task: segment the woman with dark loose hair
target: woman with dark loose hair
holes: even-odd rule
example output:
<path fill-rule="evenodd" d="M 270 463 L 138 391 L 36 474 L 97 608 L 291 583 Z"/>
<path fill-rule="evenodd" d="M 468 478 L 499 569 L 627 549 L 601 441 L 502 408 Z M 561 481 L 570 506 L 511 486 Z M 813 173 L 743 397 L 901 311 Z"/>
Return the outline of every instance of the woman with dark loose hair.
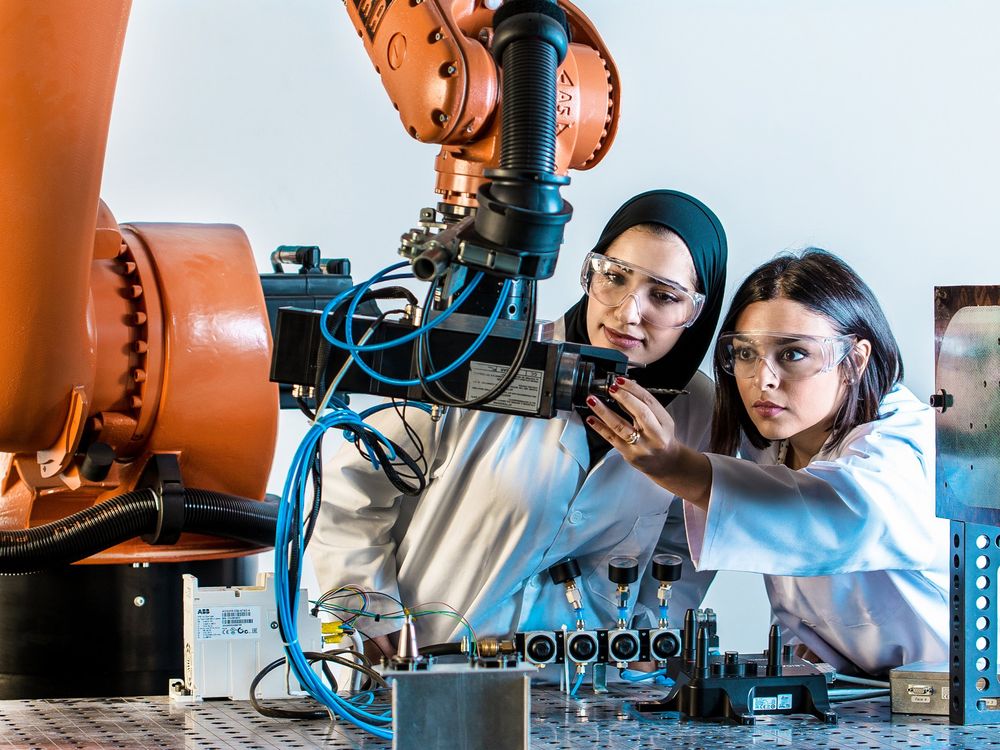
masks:
<path fill-rule="evenodd" d="M 810 247 L 799 255 L 783 254 L 756 269 L 737 291 L 720 329 L 720 340 L 735 333 L 737 317 L 751 304 L 781 298 L 791 300 L 830 320 L 839 335 L 854 335 L 871 343 L 868 365 L 860 375 L 848 377 L 845 397 L 833 423 L 830 438 L 831 445 L 838 445 L 852 428 L 879 418 L 879 403 L 903 377 L 903 363 L 894 335 L 874 294 L 849 266 L 828 252 Z M 735 456 L 744 436 L 754 448 L 765 449 L 770 443 L 755 427 L 746 409 L 742 409 L 736 379 L 726 372 L 726 347 L 717 347 L 714 362 L 717 390 L 712 433 L 711 452 Z M 853 360 L 847 359 L 845 367 L 853 366 Z"/>
<path fill-rule="evenodd" d="M 934 515 L 934 412 L 900 383 L 903 368 L 897 344 L 874 294 L 849 266 L 826 251 L 810 249 L 799 255 L 782 255 L 756 269 L 741 285 L 724 320 L 714 355 L 717 389 L 710 454 L 685 447 L 671 420 L 642 387 L 624 378 L 613 395 L 633 420 L 623 419 L 596 401 L 591 425 L 635 467 L 685 500 L 684 514 L 690 553 L 699 570 L 739 570 L 763 573 L 774 616 L 800 651 L 842 668 L 879 674 L 909 661 L 941 661 L 948 656 L 948 524 Z"/>

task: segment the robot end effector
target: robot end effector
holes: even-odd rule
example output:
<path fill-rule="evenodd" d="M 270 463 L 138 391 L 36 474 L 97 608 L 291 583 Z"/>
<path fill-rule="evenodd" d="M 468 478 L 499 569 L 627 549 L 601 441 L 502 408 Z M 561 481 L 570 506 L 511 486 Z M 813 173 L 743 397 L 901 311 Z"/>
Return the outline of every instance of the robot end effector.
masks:
<path fill-rule="evenodd" d="M 440 204 L 420 211 L 419 225 L 402 236 L 400 252 L 410 263 L 415 276 L 432 284 L 425 309 L 399 323 L 376 322 L 371 328 L 376 346 L 415 337 L 414 328 L 430 322 L 442 333 L 432 344 L 428 335 L 384 363 L 399 370 L 389 380 L 352 371 L 339 383 L 344 390 L 548 417 L 582 403 L 588 393 L 626 371 L 627 361 L 620 353 L 538 339 L 535 329 L 535 284 L 552 275 L 572 207 L 559 194 L 569 168 L 588 168 L 599 162 L 613 138 L 617 122 L 618 72 L 591 23 L 573 5 L 545 0 L 508 0 L 494 13 L 482 3 L 425 1 L 370 3 L 352 0 L 346 6 L 395 106 L 412 137 L 443 144 L 437 163 Z M 314 378 L 275 371 L 289 360 L 282 354 L 285 341 L 317 340 L 314 320 L 290 313 L 278 324 L 272 380 L 310 388 Z M 432 365 L 463 358 L 475 350 L 475 361 L 446 377 Z M 327 331 L 342 331 L 344 320 L 333 320 Z M 495 85 L 502 69 L 502 104 Z"/>
<path fill-rule="evenodd" d="M 349 0 L 346 8 L 407 131 L 418 140 L 443 145 L 436 161 L 440 222 L 422 212 L 420 226 L 404 235 L 401 250 L 421 279 L 437 278 L 452 262 L 504 278 L 545 279 L 553 274 L 563 228 L 573 210 L 558 195 L 568 169 L 588 169 L 600 161 L 613 139 L 617 127 L 619 86 L 614 62 L 590 21 L 570 3 L 547 0 L 508 0 L 493 14 L 495 3 L 418 0 L 399 2 Z"/>

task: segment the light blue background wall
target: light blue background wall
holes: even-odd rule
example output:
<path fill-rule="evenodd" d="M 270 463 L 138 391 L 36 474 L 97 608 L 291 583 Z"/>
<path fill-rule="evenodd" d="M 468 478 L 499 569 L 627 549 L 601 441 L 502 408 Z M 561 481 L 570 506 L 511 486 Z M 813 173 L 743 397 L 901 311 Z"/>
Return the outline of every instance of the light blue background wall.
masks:
<path fill-rule="evenodd" d="M 566 195 L 576 208 L 556 277 L 541 286 L 540 315 L 555 318 L 577 298 L 577 264 L 612 210 L 630 194 L 653 187 L 677 187 L 699 196 L 720 215 L 730 238 L 730 290 L 752 267 L 783 249 L 815 244 L 837 252 L 858 269 L 880 296 L 903 350 L 909 386 L 923 399 L 933 390 L 932 288 L 937 284 L 1000 283 L 995 224 L 1000 195 L 1000 105 L 999 4 L 986 0 L 697 0 L 593 0 L 581 3 L 616 56 L 623 83 L 622 119 L 615 148 L 595 171 L 575 174 Z M 119 221 L 225 221 L 245 227 L 263 270 L 269 253 L 278 243 L 320 244 L 327 256 L 349 256 L 359 279 L 394 261 L 399 235 L 413 223 L 421 206 L 433 204 L 433 148 L 406 137 L 341 3 L 333 0 L 134 0 L 111 129 L 103 194 Z M 709 602 L 719 610 L 723 647 L 755 651 L 763 646 L 769 616 L 758 576 L 726 573 L 713 589 Z M 285 415 L 272 484 L 277 489 L 303 426 L 300 418 Z"/>

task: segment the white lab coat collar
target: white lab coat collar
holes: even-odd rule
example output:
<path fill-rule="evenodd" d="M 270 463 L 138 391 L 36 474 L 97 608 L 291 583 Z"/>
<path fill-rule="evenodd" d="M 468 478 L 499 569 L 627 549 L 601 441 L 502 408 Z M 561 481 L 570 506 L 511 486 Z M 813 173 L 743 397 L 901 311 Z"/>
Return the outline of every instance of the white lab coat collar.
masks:
<path fill-rule="evenodd" d="M 586 472 L 590 467 L 590 453 L 586 435 L 586 428 L 580 416 L 575 410 L 560 412 L 556 418 L 563 420 L 564 424 L 559 440 L 561 446 L 582 468 Z M 541 336 L 542 340 L 546 340 L 562 342 L 566 340 L 566 331 L 564 317 L 556 321 L 550 321 L 542 323 Z"/>

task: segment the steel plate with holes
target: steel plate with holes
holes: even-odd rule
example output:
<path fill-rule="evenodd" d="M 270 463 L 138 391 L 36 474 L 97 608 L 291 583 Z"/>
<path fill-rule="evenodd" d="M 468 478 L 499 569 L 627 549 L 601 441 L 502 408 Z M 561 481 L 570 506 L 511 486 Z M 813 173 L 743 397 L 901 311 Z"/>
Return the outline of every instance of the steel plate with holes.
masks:
<path fill-rule="evenodd" d="M 939 409 L 937 420 L 937 514 L 942 517 L 976 523 L 1000 525 L 1000 306 L 979 297 L 997 287 L 943 287 L 936 290 L 937 359 L 936 384 L 939 394 L 947 393 L 949 405 Z"/>
<path fill-rule="evenodd" d="M 762 717 L 754 727 L 687 722 L 672 718 L 637 716 L 628 709 L 629 702 L 661 695 L 651 690 L 612 686 L 611 694 L 600 696 L 589 694 L 571 698 L 546 685 L 532 687 L 531 747 L 537 750 L 596 748 L 607 750 L 654 748 L 745 750 L 774 746 L 793 748 L 871 750 L 883 748 L 965 748 L 973 750 L 995 750 L 1000 744 L 1000 733 L 994 727 L 949 726 L 946 717 L 890 716 L 888 698 L 836 705 L 841 723 L 832 727 L 806 717 Z M 297 722 L 262 718 L 245 702 L 219 701 L 173 706 L 166 697 L 132 698 L 0 701 L 0 750 L 7 747 L 70 750 L 176 750 L 294 750 L 302 748 L 388 748 L 390 743 L 373 738 L 347 725 L 325 721 Z M 468 750 L 451 746 L 447 750 Z"/>
<path fill-rule="evenodd" d="M 1000 685 L 996 661 L 998 577 L 1000 573 L 1000 356 L 1000 286 L 955 286 L 935 288 L 935 318 L 936 392 L 931 401 L 937 408 L 936 514 L 952 519 L 950 655 L 950 719 L 967 725 L 1000 722 Z"/>

